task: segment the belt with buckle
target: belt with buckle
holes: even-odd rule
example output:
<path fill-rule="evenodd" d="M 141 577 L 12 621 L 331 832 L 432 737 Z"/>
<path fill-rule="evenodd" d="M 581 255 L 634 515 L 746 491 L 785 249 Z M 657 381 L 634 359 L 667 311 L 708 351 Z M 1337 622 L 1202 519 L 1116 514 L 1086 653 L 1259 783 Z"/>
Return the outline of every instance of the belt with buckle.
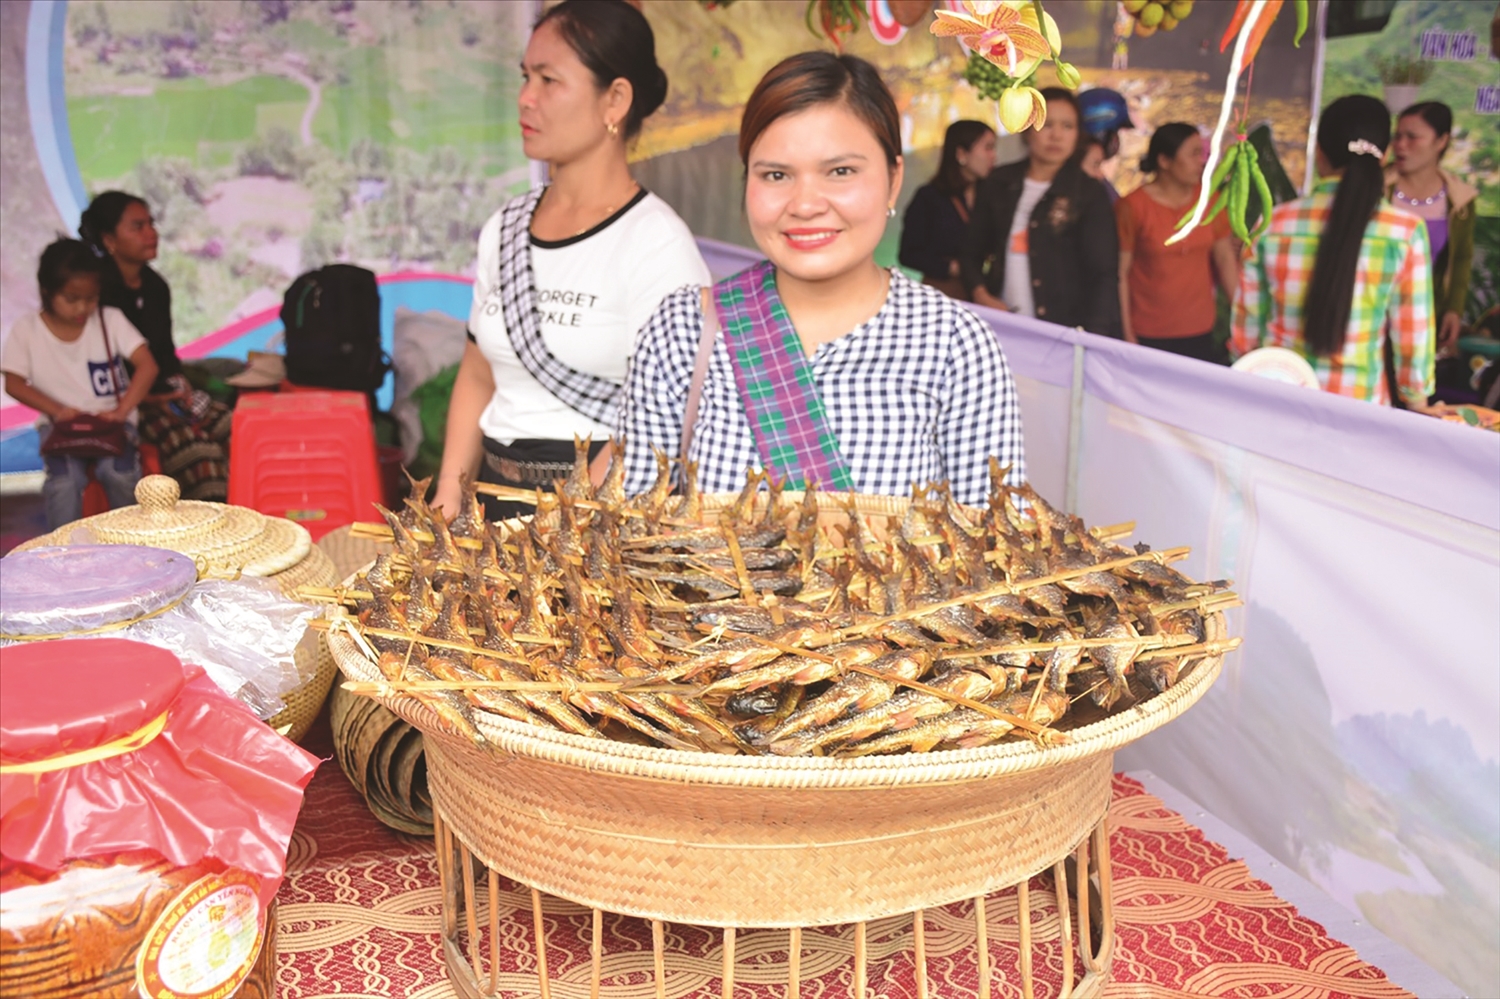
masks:
<path fill-rule="evenodd" d="M 496 474 L 509 482 L 525 485 L 537 485 L 550 486 L 556 479 L 566 479 L 573 471 L 573 464 L 566 462 L 543 462 L 521 461 L 510 458 L 498 456 L 487 450 L 483 453 L 486 465 Z"/>

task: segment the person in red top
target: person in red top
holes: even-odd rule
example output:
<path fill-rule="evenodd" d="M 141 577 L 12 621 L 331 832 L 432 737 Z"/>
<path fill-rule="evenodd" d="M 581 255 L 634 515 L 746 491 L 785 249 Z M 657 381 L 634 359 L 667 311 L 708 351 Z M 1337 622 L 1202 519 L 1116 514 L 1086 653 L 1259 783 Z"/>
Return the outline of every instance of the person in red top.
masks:
<path fill-rule="evenodd" d="M 1212 333 L 1216 316 L 1214 280 L 1232 301 L 1239 279 L 1238 251 L 1224 213 L 1211 224 L 1197 228 L 1184 240 L 1170 247 L 1164 243 L 1198 198 L 1206 156 L 1204 141 L 1196 127 L 1183 123 L 1169 123 L 1156 129 L 1140 167 L 1152 179 L 1122 199 L 1115 206 L 1120 247 L 1119 285 L 1125 340 L 1216 363 L 1229 363 L 1222 345 L 1215 345 Z"/>

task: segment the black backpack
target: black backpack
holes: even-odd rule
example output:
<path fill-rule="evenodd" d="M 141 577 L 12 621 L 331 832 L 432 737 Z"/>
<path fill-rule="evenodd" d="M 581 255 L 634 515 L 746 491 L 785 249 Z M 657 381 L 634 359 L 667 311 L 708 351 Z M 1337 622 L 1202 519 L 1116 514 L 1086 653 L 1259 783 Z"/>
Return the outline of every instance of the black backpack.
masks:
<path fill-rule="evenodd" d="M 349 264 L 331 264 L 299 276 L 287 290 L 280 315 L 285 329 L 285 359 L 288 380 L 299 385 L 373 393 L 379 388 L 391 366 L 381 347 L 380 300 L 374 272 Z"/>

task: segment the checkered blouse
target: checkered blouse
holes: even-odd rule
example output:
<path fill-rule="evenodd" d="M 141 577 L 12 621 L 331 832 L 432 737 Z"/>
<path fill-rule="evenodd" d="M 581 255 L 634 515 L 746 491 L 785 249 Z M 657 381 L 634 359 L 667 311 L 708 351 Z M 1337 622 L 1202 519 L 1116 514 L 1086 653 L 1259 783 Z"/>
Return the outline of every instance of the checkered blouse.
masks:
<path fill-rule="evenodd" d="M 1304 355 L 1313 367 L 1324 390 L 1368 401 L 1389 402 L 1382 342 L 1387 319 L 1394 349 L 1396 382 L 1402 395 L 1424 401 L 1433 389 L 1435 351 L 1431 260 L 1426 229 L 1420 218 L 1390 204 L 1380 204 L 1365 232 L 1356 274 L 1354 295 L 1343 351 L 1335 357 L 1313 357 L 1301 342 L 1304 303 L 1321 237 L 1338 183 L 1332 178 L 1316 185 L 1311 195 L 1278 206 L 1244 270 L 1233 316 L 1232 349 L 1236 357 L 1260 346 L 1284 346 Z"/>
<path fill-rule="evenodd" d="M 1024 448 L 1019 400 L 1006 361 L 992 330 L 974 315 L 939 292 L 893 271 L 887 302 L 871 320 L 838 339 L 817 347 L 811 365 L 833 430 L 850 465 L 858 492 L 908 496 L 911 484 L 948 480 L 958 501 L 982 505 L 988 491 L 987 456 L 1012 465 L 1011 483 L 1024 481 Z M 699 290 L 690 286 L 667 296 L 639 336 L 627 378 L 617 429 L 629 440 L 626 488 L 632 494 L 647 490 L 656 475 L 651 447 L 677 454 L 684 411 L 703 323 Z M 713 349 L 688 457 L 698 463 L 700 488 L 707 493 L 739 490 L 747 467 L 761 467 L 722 336 Z"/>

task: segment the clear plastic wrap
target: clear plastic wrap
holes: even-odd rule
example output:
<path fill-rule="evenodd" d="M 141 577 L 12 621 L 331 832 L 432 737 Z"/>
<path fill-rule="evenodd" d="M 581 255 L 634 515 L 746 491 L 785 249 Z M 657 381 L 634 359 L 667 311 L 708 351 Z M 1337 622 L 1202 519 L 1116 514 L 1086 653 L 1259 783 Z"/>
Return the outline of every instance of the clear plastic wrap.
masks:
<path fill-rule="evenodd" d="M 320 609 L 288 599 L 277 585 L 264 578 L 208 579 L 196 583 L 197 571 L 192 560 L 175 552 L 129 545 L 41 548 L 0 559 L 0 646 L 46 636 L 77 638 L 105 637 L 130 639 L 167 649 L 184 662 L 199 665 L 220 689 L 249 706 L 263 721 L 282 711 L 285 696 L 313 678 L 313 657 L 300 670 L 294 653 Z"/>
<path fill-rule="evenodd" d="M 69 637 L 161 612 L 186 596 L 199 576 L 193 559 L 173 551 L 129 545 L 84 545 L 65 547 L 47 547 L 6 555 L 0 562 L 0 638 Z"/>
<path fill-rule="evenodd" d="M 109 634 L 113 637 L 127 638 L 168 649 L 184 662 L 199 665 L 221 689 L 248 706 L 264 721 L 284 708 L 284 696 L 312 679 L 313 662 L 307 661 L 305 674 L 299 670 L 294 654 L 311 621 L 322 612 L 317 608 L 286 598 L 277 585 L 265 579 L 245 577 L 235 580 L 203 580 L 174 609 Z"/>

